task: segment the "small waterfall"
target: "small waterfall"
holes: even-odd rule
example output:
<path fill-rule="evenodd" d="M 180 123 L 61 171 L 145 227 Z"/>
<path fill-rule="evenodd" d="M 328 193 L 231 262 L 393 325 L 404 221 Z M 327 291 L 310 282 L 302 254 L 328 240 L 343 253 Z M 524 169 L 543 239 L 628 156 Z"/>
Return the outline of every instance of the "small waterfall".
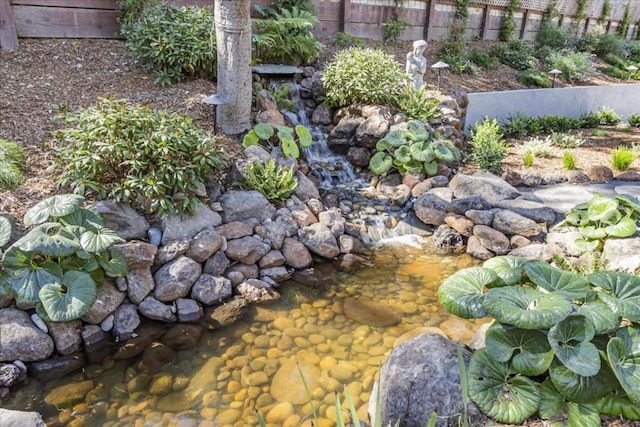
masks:
<path fill-rule="evenodd" d="M 401 236 L 414 235 L 423 236 L 431 233 L 430 228 L 421 222 L 414 214 L 411 201 L 400 207 L 396 205 L 387 197 L 380 194 L 361 177 L 357 175 L 353 167 L 345 156 L 334 153 L 329 147 L 327 141 L 327 135 L 322 127 L 311 125 L 309 118 L 299 95 L 299 87 L 297 83 L 286 83 L 291 85 L 294 103 L 297 113 L 282 110 L 282 112 L 292 124 L 301 124 L 310 129 L 313 137 L 313 144 L 308 148 L 302 149 L 313 174 L 317 178 L 321 192 L 334 194 L 338 198 L 340 207 L 347 218 L 361 229 L 360 238 L 367 244 L 386 242 L 397 239 Z"/>

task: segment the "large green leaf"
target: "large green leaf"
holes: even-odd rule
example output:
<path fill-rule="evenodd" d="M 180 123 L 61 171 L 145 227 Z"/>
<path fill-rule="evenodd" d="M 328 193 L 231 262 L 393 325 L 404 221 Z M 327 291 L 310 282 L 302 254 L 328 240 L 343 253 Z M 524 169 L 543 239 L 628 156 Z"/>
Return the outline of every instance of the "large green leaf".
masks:
<path fill-rule="evenodd" d="M 383 138 L 384 139 L 380 139 L 376 144 L 376 149 L 378 152 L 382 152 L 384 151 L 391 146 L 387 140 Z"/>
<path fill-rule="evenodd" d="M 110 257 L 107 251 L 97 254 L 96 255 L 96 259 L 105 272 L 111 276 L 120 277 L 124 276 L 127 272 L 128 268 L 127 260 L 121 252 L 117 250 L 110 250 Z"/>
<path fill-rule="evenodd" d="M 59 223 L 44 223 L 35 227 L 26 235 L 13 244 L 24 251 L 40 253 L 41 255 L 58 257 L 70 255 L 77 250 L 80 246 L 79 242 L 72 233 Z"/>
<path fill-rule="evenodd" d="M 567 427 L 601 427 L 601 421 L 597 407 L 595 403 L 584 403 L 566 402 L 567 412 Z"/>
<path fill-rule="evenodd" d="M 507 256 L 501 256 L 490 258 L 483 263 L 483 267 L 493 269 L 502 281 L 504 285 L 509 286 L 517 284 L 522 282 L 524 271 L 523 266 L 531 260 L 523 258 L 506 255 Z"/>
<path fill-rule="evenodd" d="M 67 226 L 67 228 L 71 228 L 75 227 L 81 229 L 83 228 L 92 230 L 99 227 L 104 227 L 105 225 L 104 221 L 100 215 L 88 209 L 79 209 L 58 219 L 59 221 Z"/>
<path fill-rule="evenodd" d="M 546 378 L 539 386 L 540 394 L 539 416 L 543 419 L 548 419 L 558 417 L 564 412 L 565 400 L 563 396 L 557 391 L 550 378 Z"/>
<path fill-rule="evenodd" d="M 576 248 L 580 253 L 589 253 L 597 250 L 600 244 L 600 240 L 590 240 L 584 236 L 580 236 L 574 240 L 574 244 Z"/>
<path fill-rule="evenodd" d="M 604 334 L 612 332 L 618 329 L 621 320 L 620 316 L 616 315 L 611 308 L 598 297 L 599 293 L 591 292 L 588 296 L 586 302 L 579 307 L 577 313 L 585 316 L 593 323 L 596 334 Z"/>
<path fill-rule="evenodd" d="M 535 376 L 544 373 L 550 366 L 554 356 L 545 334 L 537 330 L 529 330 L 517 328 L 496 322 L 487 330 L 486 337 L 486 348 L 490 355 L 496 360 L 500 362 L 506 362 L 510 360 L 514 370 L 528 376 Z"/>
<path fill-rule="evenodd" d="M 8 276 L 7 280 L 11 287 L 12 291 L 18 300 L 27 303 L 33 303 L 38 301 L 38 293 L 45 284 L 61 280 L 63 273 L 59 265 L 50 261 L 39 263 L 34 260 L 33 255 L 22 251 L 16 248 L 11 248 L 5 255 L 5 268 L 8 272 Z M 14 260 L 18 258 L 28 259 L 28 261 L 21 264 L 14 264 L 7 268 L 7 255 Z"/>
<path fill-rule="evenodd" d="M 578 314 L 571 314 L 549 329 L 548 340 L 555 353 L 557 358 L 569 369 L 579 375 L 584 376 L 595 376 L 599 371 L 601 366 L 600 359 L 596 346 L 590 342 L 595 337 L 595 328 L 592 322 L 585 316 Z"/>
<path fill-rule="evenodd" d="M 409 148 L 411 156 L 416 160 L 420 162 L 431 162 L 435 157 L 435 153 L 432 148 L 430 142 L 426 141 L 419 141 L 413 143 Z"/>
<path fill-rule="evenodd" d="M 484 287 L 492 284 L 498 279 L 496 273 L 492 270 L 481 267 L 472 267 L 461 270 L 450 276 L 443 282 L 439 288 L 438 293 L 440 302 L 448 312 L 463 318 L 476 318 L 485 316 L 486 312 L 483 306 L 483 301 L 484 295 L 483 291 Z"/>
<path fill-rule="evenodd" d="M 393 147 L 397 147 L 408 144 L 407 136 L 407 132 L 399 129 L 391 131 L 386 135 L 384 139 Z"/>
<path fill-rule="evenodd" d="M 588 226 L 579 227 L 579 232 L 588 240 L 600 240 L 606 238 L 608 235 L 604 227 L 597 227 L 593 225 L 586 225 Z"/>
<path fill-rule="evenodd" d="M 389 171 L 393 165 L 393 158 L 384 152 L 378 152 L 372 156 L 369 163 L 369 168 L 373 173 L 378 175 L 382 175 Z"/>
<path fill-rule="evenodd" d="M 525 329 L 548 329 L 566 317 L 573 309 L 573 304 L 563 296 L 551 293 L 546 294 L 530 288 L 518 287 L 502 287 L 490 289 L 485 295 L 483 304 L 486 311 L 494 317 L 497 321 Z"/>
<path fill-rule="evenodd" d="M 587 403 L 594 402 L 601 397 L 609 393 L 618 387 L 618 383 L 613 373 L 606 363 L 601 363 L 601 369 L 595 376 L 582 376 L 575 373 L 570 370 L 564 365 L 555 360 L 549 370 L 549 376 L 555 387 L 564 398 L 571 401 L 579 403 Z"/>
<path fill-rule="evenodd" d="M 637 199 L 630 195 L 626 194 L 616 194 L 616 200 L 620 203 L 618 204 L 622 206 L 630 213 L 632 218 L 640 219 L 640 203 Z"/>
<path fill-rule="evenodd" d="M 587 292 L 592 289 L 585 277 L 580 275 L 561 270 L 546 263 L 541 261 L 532 261 L 525 264 L 524 268 L 530 280 L 538 286 L 550 292 L 553 292 L 565 296 L 571 300 L 583 301 Z"/>
<path fill-rule="evenodd" d="M 64 274 L 61 282 L 50 283 L 43 286 L 39 293 L 40 300 L 42 305 L 52 321 L 61 322 L 70 321 L 78 318 L 85 314 L 91 307 L 95 301 L 97 296 L 96 284 L 89 275 L 83 272 L 75 271 L 69 271 Z"/>
<path fill-rule="evenodd" d="M 590 274 L 587 278 L 592 284 L 603 289 L 599 296 L 612 310 L 615 314 L 631 321 L 640 321 L 640 277 L 622 272 L 605 271 Z"/>
<path fill-rule="evenodd" d="M 258 144 L 260 140 L 260 139 L 253 128 L 244 136 L 242 144 L 244 148 L 247 148 L 254 145 Z"/>
<path fill-rule="evenodd" d="M 637 230 L 636 220 L 625 217 L 615 224 L 610 225 L 605 227 L 604 231 L 611 237 L 624 238 L 633 236 Z"/>
<path fill-rule="evenodd" d="M 612 393 L 610 393 L 601 398 L 597 403 L 598 408 L 600 413 L 617 418 L 622 417 L 628 420 L 640 420 L 640 405 L 635 404 L 630 400 L 626 394 L 619 390 L 617 390 Z"/>
<path fill-rule="evenodd" d="M 120 238 L 113 230 L 102 226 L 94 231 L 87 231 L 80 237 L 80 246 L 86 251 L 92 253 L 97 253 L 105 250 L 117 243 L 124 242 L 124 239 Z"/>
<path fill-rule="evenodd" d="M 432 145 L 436 158 L 445 162 L 454 162 L 456 159 L 454 154 L 452 150 L 441 141 L 433 141 Z"/>
<path fill-rule="evenodd" d="M 404 145 L 397 148 L 396 149 L 393 154 L 397 162 L 402 163 L 402 164 L 410 162 L 412 159 L 412 157 L 409 146 Z"/>
<path fill-rule="evenodd" d="M 425 128 L 421 122 L 416 120 L 410 120 L 408 123 L 409 129 L 408 133 L 412 141 L 426 141 L 429 136 Z"/>
<path fill-rule="evenodd" d="M 483 412 L 491 418 L 503 423 L 521 423 L 530 417 L 538 410 L 540 395 L 538 388 L 532 380 L 514 371 L 508 363 L 498 362 L 489 355 L 484 348 L 473 353 L 468 366 L 469 392 L 471 398 Z"/>
<path fill-rule="evenodd" d="M 9 241 L 11 237 L 11 225 L 8 219 L 0 214 L 0 248 L 6 245 Z"/>
<path fill-rule="evenodd" d="M 295 128 L 296 133 L 298 136 L 298 140 L 301 147 L 306 148 L 310 147 L 313 143 L 313 139 L 311 134 L 308 128 L 302 125 L 296 125 Z"/>
<path fill-rule="evenodd" d="M 285 156 L 295 158 L 295 159 L 299 158 L 300 154 L 299 148 L 295 141 L 292 137 L 286 137 L 281 138 L 281 148 Z"/>
<path fill-rule="evenodd" d="M 264 140 L 269 140 L 274 134 L 274 128 L 270 125 L 266 123 L 259 123 L 254 126 L 253 130 L 255 134 L 259 139 Z"/>
<path fill-rule="evenodd" d="M 80 208 L 84 201 L 84 197 L 73 194 L 63 194 L 50 197 L 41 201 L 28 210 L 24 217 L 24 224 L 28 226 L 40 224 L 46 221 L 50 218 L 58 218 L 67 215 Z"/>
<path fill-rule="evenodd" d="M 601 222 L 610 223 L 610 220 L 618 214 L 618 200 L 604 196 L 594 196 L 588 203 L 587 211 L 589 218 L 592 222 Z"/>
<path fill-rule="evenodd" d="M 630 400 L 640 406 L 640 327 L 626 327 L 618 331 L 615 337 L 610 340 L 607 346 L 607 355 L 612 369 L 616 377 Z"/>
<path fill-rule="evenodd" d="M 427 176 L 434 176 L 437 172 L 438 168 L 438 164 L 437 161 L 433 160 L 433 161 L 423 163 L 423 168 Z"/>

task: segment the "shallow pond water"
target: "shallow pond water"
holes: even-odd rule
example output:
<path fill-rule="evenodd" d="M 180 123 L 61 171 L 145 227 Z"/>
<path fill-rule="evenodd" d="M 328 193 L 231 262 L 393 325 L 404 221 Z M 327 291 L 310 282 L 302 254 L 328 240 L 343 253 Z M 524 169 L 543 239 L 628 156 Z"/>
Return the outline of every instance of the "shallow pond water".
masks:
<path fill-rule="evenodd" d="M 335 426 L 335 391 L 343 398 L 343 386 L 348 387 L 361 418 L 365 420 L 369 397 L 379 369 L 397 343 L 426 328 L 438 328 L 454 338 L 467 343 L 484 320 L 466 321 L 447 314 L 438 303 L 437 288 L 446 277 L 478 262 L 467 256 L 438 255 L 418 246 L 390 245 L 375 251 L 368 260 L 369 267 L 347 273 L 334 270 L 329 264 L 318 266 L 306 285 L 291 281 L 281 285 L 282 299 L 274 304 L 251 307 L 246 317 L 229 328 L 203 332 L 196 346 L 185 349 L 173 349 L 157 341 L 149 345 L 143 356 L 120 361 L 108 356 L 101 364 L 88 365 L 83 371 L 42 384 L 33 379 L 1 406 L 9 408 L 40 411 L 49 426 L 257 426 L 257 409 L 270 426 L 311 426 L 312 408 L 300 376 L 302 372 L 321 426 Z"/>

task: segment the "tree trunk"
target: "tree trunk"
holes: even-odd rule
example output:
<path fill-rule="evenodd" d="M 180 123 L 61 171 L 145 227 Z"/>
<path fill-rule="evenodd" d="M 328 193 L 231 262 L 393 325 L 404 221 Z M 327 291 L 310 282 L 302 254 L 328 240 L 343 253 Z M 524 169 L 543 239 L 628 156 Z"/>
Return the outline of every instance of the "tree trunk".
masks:
<path fill-rule="evenodd" d="M 214 8 L 217 51 L 217 94 L 225 98 L 229 104 L 219 106 L 216 115 L 217 124 L 224 133 L 230 135 L 237 135 L 251 128 L 251 99 L 252 91 L 251 78 L 251 33 L 250 0 L 215 0 L 215 10 Z"/>

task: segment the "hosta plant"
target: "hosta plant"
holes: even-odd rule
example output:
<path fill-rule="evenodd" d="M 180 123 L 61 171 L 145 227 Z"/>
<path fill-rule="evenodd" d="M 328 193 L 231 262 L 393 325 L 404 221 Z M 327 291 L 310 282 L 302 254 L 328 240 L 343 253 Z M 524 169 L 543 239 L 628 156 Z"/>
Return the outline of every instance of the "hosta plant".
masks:
<path fill-rule="evenodd" d="M 576 226 L 582 235 L 575 242 L 577 248 L 583 252 L 590 252 L 601 249 L 604 239 L 611 238 L 626 238 L 634 235 L 637 230 L 637 224 L 640 219 L 640 202 L 630 195 L 620 194 L 614 198 L 602 195 L 596 195 L 587 202 L 576 205 L 565 214 L 565 219 L 556 226 L 569 225 Z"/>
<path fill-rule="evenodd" d="M 543 419 L 566 417 L 569 426 L 600 426 L 599 413 L 636 420 L 640 418 L 640 304 L 640 277 L 620 272 L 597 272 L 585 276 L 564 271 L 544 262 L 509 256 L 491 258 L 480 267 L 472 267 L 459 271 L 444 281 L 438 291 L 440 301 L 449 312 L 466 319 L 491 316 L 495 319 L 486 332 L 486 347 L 475 352 L 471 357 L 468 369 L 469 396 L 485 414 L 502 423 L 519 424 L 536 414 Z"/>
<path fill-rule="evenodd" d="M 437 172 L 439 162 L 456 162 L 459 158 L 458 152 L 449 141 L 440 138 L 438 134 L 428 131 L 420 121 L 412 120 L 408 122 L 408 130 L 397 129 L 390 131 L 385 137 L 377 142 L 376 147 L 377 152 L 372 157 L 369 164 L 369 170 L 378 175 L 383 175 L 393 168 L 397 169 L 401 175 L 409 172 L 417 174 L 424 173 L 428 176 L 434 176 Z"/>
<path fill-rule="evenodd" d="M 312 136 L 308 128 L 302 125 L 297 125 L 293 128 L 285 126 L 273 126 L 266 123 L 258 123 L 244 136 L 243 143 L 244 148 L 261 143 L 265 143 L 271 147 L 280 146 L 285 156 L 294 158 L 296 159 L 300 157 L 300 148 L 307 148 L 311 146 L 313 142 Z"/>
<path fill-rule="evenodd" d="M 103 282 L 105 275 L 122 276 L 127 272 L 127 262 L 120 252 L 109 249 L 113 245 L 124 241 L 113 231 L 106 227 L 101 217 L 92 211 L 81 207 L 85 199 L 79 195 L 65 194 L 51 197 L 40 202 L 27 211 L 24 217 L 24 225 L 31 228 L 29 232 L 6 249 L 3 255 L 0 273 L 0 293 L 14 296 L 19 303 L 35 303 L 37 312 L 43 319 L 59 322 L 69 321 L 83 316 L 91 307 L 96 300 L 97 286 Z M 0 244 L 8 242 L 7 236 L 10 231 L 6 223 L 0 220 Z"/>

